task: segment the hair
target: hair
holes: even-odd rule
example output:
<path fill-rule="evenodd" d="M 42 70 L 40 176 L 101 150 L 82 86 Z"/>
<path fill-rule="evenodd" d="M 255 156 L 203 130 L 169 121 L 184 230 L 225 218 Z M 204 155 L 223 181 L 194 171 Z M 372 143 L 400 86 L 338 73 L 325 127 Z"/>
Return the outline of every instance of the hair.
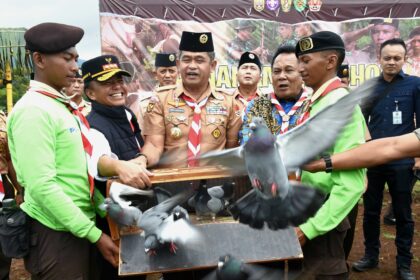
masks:
<path fill-rule="evenodd" d="M 212 52 L 207 52 L 208 55 L 210 59 L 210 61 L 211 63 L 214 59 L 215 61 L 215 53 L 214 51 Z M 181 59 L 183 51 L 182 50 L 179 52 L 178 59 Z"/>
<path fill-rule="evenodd" d="M 272 59 L 271 64 L 271 68 L 273 68 L 274 62 L 278 55 L 283 54 L 295 54 L 295 46 L 291 45 L 282 45 L 284 46 L 280 46 L 276 51 Z"/>
<path fill-rule="evenodd" d="M 407 51 L 406 45 L 404 41 L 405 40 L 403 40 L 399 38 L 392 38 L 394 39 L 390 39 L 382 43 L 380 47 L 379 54 L 381 54 L 383 48 L 388 45 L 401 45 L 404 49 L 406 55 Z"/>

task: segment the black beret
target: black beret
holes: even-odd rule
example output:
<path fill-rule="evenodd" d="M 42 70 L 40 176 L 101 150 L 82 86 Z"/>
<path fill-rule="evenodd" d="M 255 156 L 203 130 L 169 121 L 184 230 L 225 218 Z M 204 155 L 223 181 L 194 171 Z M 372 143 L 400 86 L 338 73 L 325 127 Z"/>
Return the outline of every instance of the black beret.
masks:
<path fill-rule="evenodd" d="M 344 64 L 340 66 L 338 72 L 337 71 L 337 76 L 340 78 L 348 78 L 349 76 L 349 66 Z"/>
<path fill-rule="evenodd" d="M 326 31 L 322 31 L 313 34 L 307 37 L 300 39 L 297 44 L 295 49 L 296 57 L 304 54 L 322 51 L 327 50 L 338 50 L 345 51 L 344 43 L 340 36 L 334 32 Z"/>
<path fill-rule="evenodd" d="M 420 26 L 415 28 L 410 32 L 409 37 L 410 39 L 416 36 L 420 35 Z"/>
<path fill-rule="evenodd" d="M 155 59 L 155 67 L 169 67 L 176 66 L 176 54 L 172 53 L 157 53 Z"/>
<path fill-rule="evenodd" d="M 82 72 L 84 83 L 94 80 L 101 82 L 105 81 L 109 79 L 115 75 L 119 73 L 126 76 L 131 76 L 130 73 L 122 69 L 118 60 L 116 56 L 110 55 L 102 55 L 86 61 L 82 65 Z"/>
<path fill-rule="evenodd" d="M 209 32 L 198 33 L 192 32 L 183 31 L 180 42 L 179 49 L 180 51 L 201 52 L 213 52 L 214 50 L 213 42 L 212 38 L 212 34 Z"/>
<path fill-rule="evenodd" d="M 252 63 L 256 64 L 259 68 L 261 71 L 261 63 L 257 55 L 251 52 L 246 52 L 242 54 L 240 58 L 238 68 L 243 64 L 246 63 Z"/>
<path fill-rule="evenodd" d="M 396 27 L 394 28 L 398 28 L 399 26 L 399 20 L 395 19 L 388 18 L 384 19 L 374 19 L 370 21 L 370 24 L 379 25 L 390 25 Z"/>
<path fill-rule="evenodd" d="M 57 23 L 41 23 L 31 28 L 25 32 L 24 37 L 26 44 L 26 49 L 35 52 L 50 54 L 58 53 L 75 46 L 82 38 L 84 34 L 83 29 L 73 26 Z"/>

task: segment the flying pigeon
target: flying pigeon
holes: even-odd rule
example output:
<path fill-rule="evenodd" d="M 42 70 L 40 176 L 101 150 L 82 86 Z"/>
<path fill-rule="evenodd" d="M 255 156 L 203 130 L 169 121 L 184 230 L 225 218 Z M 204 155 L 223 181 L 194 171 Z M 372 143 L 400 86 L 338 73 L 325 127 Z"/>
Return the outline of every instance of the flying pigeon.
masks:
<path fill-rule="evenodd" d="M 191 238 L 198 236 L 198 232 L 189 223 L 185 222 L 188 217 L 187 211 L 178 205 L 185 202 L 192 194 L 190 191 L 185 191 L 165 200 L 157 205 L 144 212 L 139 223 L 139 227 L 143 229 L 143 233 L 145 240 L 145 253 L 152 255 L 152 254 L 156 254 L 156 250 L 168 244 L 172 253 L 176 253 L 177 248 L 175 244 L 177 242 L 182 243 L 186 242 Z"/>
<path fill-rule="evenodd" d="M 120 226 L 126 226 L 128 227 L 133 226 L 138 226 L 142 213 L 140 209 L 136 207 L 132 206 L 122 206 L 114 201 L 110 198 L 106 198 L 104 202 L 100 207 L 107 212 L 110 218 Z"/>
<path fill-rule="evenodd" d="M 356 106 L 362 98 L 362 94 L 353 92 L 342 97 L 335 103 L 328 106 L 301 125 L 294 128 L 284 134 L 273 136 L 262 118 L 255 116 L 250 124 L 251 132 L 250 138 L 245 145 L 235 148 L 219 151 L 213 151 L 201 156 L 202 159 L 209 160 L 211 164 L 216 164 L 230 167 L 239 174 L 247 173 L 251 181 L 253 188 L 244 198 L 231 207 L 232 214 L 242 222 L 256 228 L 262 228 L 265 221 L 271 229 L 285 228 L 290 225 L 297 226 L 315 214 L 324 201 L 324 194 L 316 188 L 297 183 L 293 187 L 288 180 L 288 172 L 295 171 L 304 164 L 319 155 L 332 145 L 344 126 L 348 123 L 352 116 Z M 245 217 L 241 217 L 243 210 Z"/>

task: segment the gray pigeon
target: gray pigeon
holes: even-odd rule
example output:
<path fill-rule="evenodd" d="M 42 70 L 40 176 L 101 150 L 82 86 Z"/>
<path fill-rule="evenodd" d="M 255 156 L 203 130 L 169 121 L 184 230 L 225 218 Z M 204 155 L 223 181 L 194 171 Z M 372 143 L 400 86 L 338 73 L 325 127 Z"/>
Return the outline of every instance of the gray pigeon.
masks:
<path fill-rule="evenodd" d="M 247 224 L 256 228 L 262 228 L 265 221 L 271 229 L 285 228 L 290 225 L 297 226 L 313 216 L 323 203 L 324 199 L 324 194 L 315 188 L 299 184 L 292 187 L 287 176 L 289 172 L 294 171 L 307 162 L 319 155 L 333 144 L 343 127 L 348 123 L 352 116 L 356 106 L 362 98 L 362 94 L 353 92 L 344 96 L 335 103 L 330 105 L 302 124 L 281 135 L 273 136 L 262 118 L 255 117 L 250 125 L 252 131 L 248 142 L 244 145 L 236 148 L 211 152 L 200 157 L 208 160 L 213 164 L 228 166 L 240 174 L 247 173 L 251 181 L 253 188 L 243 199 L 231 207 L 231 211 L 234 217 Z M 247 212 L 244 218 L 240 219 L 243 210 Z"/>
<path fill-rule="evenodd" d="M 132 206 L 122 206 L 114 201 L 110 198 L 106 198 L 104 202 L 100 207 L 107 212 L 110 218 L 120 226 L 138 226 L 142 214 L 141 210 L 136 207 Z"/>
<path fill-rule="evenodd" d="M 187 211 L 178 205 L 183 203 L 193 194 L 189 191 L 179 193 L 172 197 L 167 199 L 144 212 L 139 223 L 139 227 L 143 229 L 143 233 L 145 240 L 145 252 L 149 254 L 156 254 L 156 250 L 168 244 L 169 244 L 171 252 L 175 253 L 177 249 L 174 242 L 185 242 L 185 238 L 189 238 L 189 230 L 194 231 L 191 226 L 185 226 L 185 220 L 181 217 L 188 217 Z"/>
<path fill-rule="evenodd" d="M 200 219 L 206 216 L 210 216 L 213 220 L 218 213 L 226 208 L 228 204 L 228 200 L 233 197 L 233 189 L 234 183 L 227 182 L 220 186 L 215 186 L 207 189 L 206 180 L 201 180 L 199 186 L 194 195 L 188 201 L 188 205 L 196 210 L 197 219 Z"/>
<path fill-rule="evenodd" d="M 285 272 L 284 269 L 279 268 L 265 267 L 261 265 L 249 264 L 245 263 L 228 254 L 220 257 L 218 263 L 216 270 L 205 277 L 204 280 L 258 280 L 262 279 L 266 280 L 297 279 L 297 273 Z"/>

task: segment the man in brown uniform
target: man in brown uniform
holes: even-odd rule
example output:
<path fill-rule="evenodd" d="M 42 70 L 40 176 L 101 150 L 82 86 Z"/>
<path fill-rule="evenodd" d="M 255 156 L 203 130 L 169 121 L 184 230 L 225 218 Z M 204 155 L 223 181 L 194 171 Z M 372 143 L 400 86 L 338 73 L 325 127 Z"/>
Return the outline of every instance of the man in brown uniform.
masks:
<path fill-rule="evenodd" d="M 151 99 L 145 114 L 144 125 L 145 144 L 142 151 L 148 158 L 147 166 L 152 166 L 158 163 L 163 152 L 167 155 L 164 165 L 168 165 L 172 162 L 185 161 L 185 165 L 192 166 L 199 165 L 195 159 L 199 154 L 203 154 L 209 151 L 233 147 L 238 145 L 238 132 L 241 125 L 240 114 L 236 114 L 235 109 L 236 104 L 233 96 L 213 89 L 209 82 L 210 75 L 214 70 L 217 63 L 214 59 L 214 48 L 211 33 L 203 33 L 183 32 L 180 44 L 180 52 L 177 64 L 183 82 L 172 89 L 157 92 L 156 97 Z"/>
<path fill-rule="evenodd" d="M 258 84 L 261 78 L 261 63 L 258 56 L 251 52 L 244 52 L 239 61 L 238 67 L 237 78 L 239 86 L 234 93 L 234 97 L 238 104 L 238 108 L 240 108 L 242 113 L 245 109 L 250 101 L 257 97 L 262 95 L 258 88 Z"/>

